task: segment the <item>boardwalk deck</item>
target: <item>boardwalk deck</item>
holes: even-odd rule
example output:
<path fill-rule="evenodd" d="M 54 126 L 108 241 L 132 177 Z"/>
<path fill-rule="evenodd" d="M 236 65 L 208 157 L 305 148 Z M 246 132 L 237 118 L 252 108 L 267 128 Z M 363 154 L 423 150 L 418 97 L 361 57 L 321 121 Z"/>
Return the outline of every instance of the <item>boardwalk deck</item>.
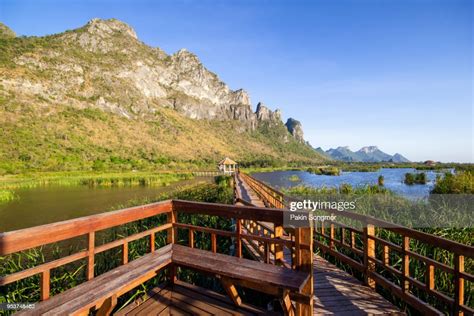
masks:
<path fill-rule="evenodd" d="M 267 314 L 267 311 L 246 304 L 236 307 L 228 297 L 206 289 L 185 282 L 178 281 L 173 285 L 155 288 L 149 292 L 147 299 L 138 300 L 127 306 L 116 314 L 118 316 L 124 316 L 141 315 L 145 316 L 152 315 L 258 315 Z"/>
<path fill-rule="evenodd" d="M 314 261 L 314 315 L 388 315 L 400 315 L 404 314 L 379 294 L 368 287 L 349 274 L 343 271 L 320 256 L 315 256 Z M 237 177 L 237 181 L 236 185 L 240 195 L 243 199 L 257 206 L 264 207 L 264 203 L 250 187 L 241 177 Z M 244 244 L 249 251 L 253 256 L 258 257 L 257 246 L 249 242 Z M 290 260 L 288 251 L 284 251 L 285 255 L 285 262 Z"/>

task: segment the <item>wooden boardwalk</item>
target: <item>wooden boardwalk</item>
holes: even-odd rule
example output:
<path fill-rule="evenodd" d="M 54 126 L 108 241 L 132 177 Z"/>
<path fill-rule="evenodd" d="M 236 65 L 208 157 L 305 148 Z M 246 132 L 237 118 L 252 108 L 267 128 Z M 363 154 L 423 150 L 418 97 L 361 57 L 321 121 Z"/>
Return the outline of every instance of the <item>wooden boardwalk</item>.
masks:
<path fill-rule="evenodd" d="M 155 315 L 253 315 L 259 315 L 268 314 L 267 311 L 246 304 L 236 307 L 232 301 L 226 296 L 185 282 L 178 281 L 173 285 L 157 287 L 150 291 L 145 298 L 138 300 L 134 302 L 115 314 L 118 316 L 126 316 L 138 315 L 142 316 Z"/>
<path fill-rule="evenodd" d="M 320 256 L 315 256 L 314 261 L 314 306 L 313 315 L 404 315 L 402 312 L 379 294 L 368 287 L 349 274 L 343 271 Z M 239 175 L 236 180 L 236 187 L 241 197 L 247 201 L 259 207 L 265 207 L 264 203 L 258 196 Z M 249 252 L 258 258 L 257 246 L 254 244 L 244 243 Z M 285 261 L 290 261 L 289 255 L 289 251 L 284 251 Z"/>

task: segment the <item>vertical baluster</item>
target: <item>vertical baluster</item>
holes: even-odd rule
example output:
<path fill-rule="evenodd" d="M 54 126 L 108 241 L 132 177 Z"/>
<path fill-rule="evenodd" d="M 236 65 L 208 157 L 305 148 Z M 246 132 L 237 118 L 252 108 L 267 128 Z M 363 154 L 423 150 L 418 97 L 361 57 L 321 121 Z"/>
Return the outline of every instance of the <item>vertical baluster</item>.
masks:
<path fill-rule="evenodd" d="M 402 282 L 401 287 L 402 291 L 407 292 L 409 291 L 409 282 L 408 278 L 410 274 L 409 271 L 409 254 L 406 252 L 409 251 L 410 245 L 410 241 L 409 237 L 405 236 L 403 236 L 402 253 Z"/>
<path fill-rule="evenodd" d="M 216 235 L 217 234 L 213 233 L 211 235 L 211 249 L 213 253 L 216 253 L 217 250 Z"/>
<path fill-rule="evenodd" d="M 363 231 L 364 235 L 364 254 L 365 276 L 365 281 L 368 286 L 375 289 L 375 280 L 368 275 L 375 270 L 375 262 L 370 258 L 375 258 L 375 240 L 368 237 L 375 236 L 375 227 L 370 224 L 366 224 Z"/>
<path fill-rule="evenodd" d="M 194 231 L 191 227 L 188 232 L 189 236 L 189 246 L 190 248 L 194 248 Z"/>
<path fill-rule="evenodd" d="M 90 280 L 94 278 L 94 262 L 95 236 L 95 232 L 90 232 L 88 235 L 88 254 L 87 273 L 87 280 Z"/>
<path fill-rule="evenodd" d="M 383 262 L 385 266 L 389 266 L 390 264 L 390 250 L 388 246 L 386 245 L 384 245 L 383 248 Z"/>
<path fill-rule="evenodd" d="M 265 259 L 265 263 L 269 264 L 270 262 L 270 243 L 266 242 L 264 242 L 264 251 Z"/>
<path fill-rule="evenodd" d="M 355 232 L 351 230 L 350 233 L 350 245 L 352 249 L 353 247 L 353 250 L 356 246 L 355 237 Z"/>
<path fill-rule="evenodd" d="M 332 222 L 330 225 L 330 240 L 329 245 L 330 249 L 334 249 L 334 244 L 335 232 L 334 225 Z"/>
<path fill-rule="evenodd" d="M 242 229 L 242 221 L 241 219 L 237 219 L 236 226 L 236 256 L 240 258 L 242 257 L 242 241 L 241 237 Z"/>
<path fill-rule="evenodd" d="M 155 234 L 153 231 L 150 235 L 150 241 L 149 239 L 150 245 L 150 252 L 154 252 L 155 250 Z"/>
<path fill-rule="evenodd" d="M 167 222 L 172 224 L 173 226 L 167 230 L 167 243 L 176 243 L 177 241 L 177 229 L 174 225 L 177 221 L 177 212 L 173 210 L 171 212 L 167 213 Z"/>
<path fill-rule="evenodd" d="M 126 241 L 124 241 L 123 245 L 122 260 L 123 264 L 127 264 L 128 262 L 128 252 L 129 254 L 128 247 L 128 242 Z"/>
<path fill-rule="evenodd" d="M 341 228 L 341 235 L 340 240 L 341 244 L 343 244 L 344 246 L 345 242 L 345 229 L 342 225 Z"/>
<path fill-rule="evenodd" d="M 455 273 L 454 271 L 455 289 L 455 299 L 454 303 L 455 311 L 455 315 L 465 315 L 460 309 L 460 305 L 464 305 L 464 278 L 462 277 L 461 272 L 464 272 L 464 256 L 456 254 L 454 254 L 454 265 Z"/>
<path fill-rule="evenodd" d="M 274 252 L 275 264 L 281 264 L 284 258 L 283 245 L 281 244 L 275 244 L 274 248 Z M 283 235 L 283 227 L 281 226 L 275 226 L 274 229 L 274 237 L 280 239 Z"/>
<path fill-rule="evenodd" d="M 40 276 L 40 285 L 41 283 L 40 290 L 40 297 L 41 301 L 43 301 L 49 299 L 50 293 L 50 270 L 46 270 L 42 272 Z"/>
<path fill-rule="evenodd" d="M 433 290 L 434 288 L 434 287 L 435 268 L 433 264 L 427 263 L 425 274 L 425 284 L 427 289 L 429 290 Z"/>

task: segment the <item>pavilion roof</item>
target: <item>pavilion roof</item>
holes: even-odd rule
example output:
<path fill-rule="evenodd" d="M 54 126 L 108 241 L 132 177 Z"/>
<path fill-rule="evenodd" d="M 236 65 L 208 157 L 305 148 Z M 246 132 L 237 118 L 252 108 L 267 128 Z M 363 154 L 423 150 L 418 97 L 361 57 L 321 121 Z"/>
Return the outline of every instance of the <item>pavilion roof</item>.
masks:
<path fill-rule="evenodd" d="M 236 162 L 231 159 L 227 157 L 226 157 L 221 161 L 220 160 L 219 165 L 235 165 L 238 163 Z"/>

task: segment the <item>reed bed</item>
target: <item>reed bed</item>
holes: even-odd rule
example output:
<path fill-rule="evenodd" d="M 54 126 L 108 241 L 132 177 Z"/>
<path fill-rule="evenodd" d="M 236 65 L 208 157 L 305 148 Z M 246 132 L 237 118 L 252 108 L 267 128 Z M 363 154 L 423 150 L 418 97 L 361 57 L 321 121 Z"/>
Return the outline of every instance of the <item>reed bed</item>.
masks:
<path fill-rule="evenodd" d="M 0 203 L 6 203 L 15 200 L 17 197 L 14 192 L 10 190 L 9 190 L 4 189 L 0 190 Z"/>
<path fill-rule="evenodd" d="M 193 177 L 192 173 L 161 173 L 139 172 L 129 172 L 125 173 L 38 173 L 27 175 L 4 176 L 0 178 L 0 189 L 10 189 L 31 188 L 51 185 L 68 186 L 86 185 L 89 186 L 161 186 L 170 184 L 177 181 L 192 179 Z"/>

